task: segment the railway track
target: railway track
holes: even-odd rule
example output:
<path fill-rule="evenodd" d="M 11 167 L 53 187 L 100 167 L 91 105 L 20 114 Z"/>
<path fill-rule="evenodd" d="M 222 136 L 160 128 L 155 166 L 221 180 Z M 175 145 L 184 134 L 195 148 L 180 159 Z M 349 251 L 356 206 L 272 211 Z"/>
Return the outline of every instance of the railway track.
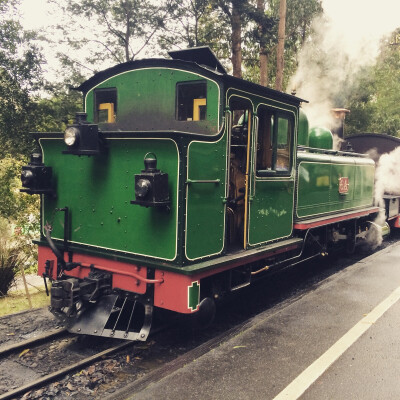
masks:
<path fill-rule="evenodd" d="M 30 391 L 39 389 L 55 381 L 68 375 L 91 365 L 103 359 L 127 348 L 134 346 L 138 342 L 124 341 L 123 342 L 84 358 L 67 366 L 45 375 L 35 380 L 29 382 L 7 392 L 0 394 L 0 400 L 14 399 Z M 6 357 L 28 349 L 32 349 L 41 345 L 52 343 L 56 339 L 69 336 L 71 338 L 78 338 L 79 335 L 70 334 L 66 329 L 61 329 L 41 335 L 35 338 L 16 343 L 11 345 L 0 348 L 0 362 Z M 150 336 L 153 337 L 163 331 L 166 327 L 162 326 L 153 330 Z M 115 340 L 111 342 L 114 344 L 118 341 Z"/>
<path fill-rule="evenodd" d="M 29 383 L 10 391 L 0 395 L 0 400 L 12 399 L 29 391 L 35 389 L 40 388 L 47 384 L 52 382 L 57 379 L 77 370 L 85 367 L 101 359 L 125 348 L 132 346 L 132 342 L 125 342 L 111 348 L 98 353 L 94 355 L 83 359 L 69 366 L 47 375 L 46 375 L 39 379 Z"/>
<path fill-rule="evenodd" d="M 47 333 L 34 338 L 15 343 L 7 346 L 0 347 L 0 359 L 12 353 L 28 347 L 38 345 L 56 338 L 67 334 L 69 332 L 65 329 L 58 329 Z"/>

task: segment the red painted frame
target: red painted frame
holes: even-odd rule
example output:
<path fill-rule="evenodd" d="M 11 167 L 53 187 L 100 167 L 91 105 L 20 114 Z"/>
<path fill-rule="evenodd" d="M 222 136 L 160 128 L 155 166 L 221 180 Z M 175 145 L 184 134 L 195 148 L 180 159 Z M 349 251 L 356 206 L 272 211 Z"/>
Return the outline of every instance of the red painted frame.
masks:
<path fill-rule="evenodd" d="M 299 222 L 294 224 L 294 229 L 305 230 L 334 223 L 353 219 L 372 214 L 379 212 L 381 208 L 378 207 L 370 209 L 356 212 L 331 218 L 320 219 L 317 221 L 314 220 L 310 221 Z"/>

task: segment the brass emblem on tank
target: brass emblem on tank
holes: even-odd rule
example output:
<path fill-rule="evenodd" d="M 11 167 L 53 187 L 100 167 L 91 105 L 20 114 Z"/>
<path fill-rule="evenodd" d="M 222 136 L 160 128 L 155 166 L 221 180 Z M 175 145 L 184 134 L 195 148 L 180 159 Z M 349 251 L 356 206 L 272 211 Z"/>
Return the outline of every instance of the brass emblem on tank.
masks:
<path fill-rule="evenodd" d="M 347 177 L 340 177 L 339 180 L 339 194 L 341 194 L 343 195 L 348 193 L 349 187 L 349 178 Z"/>

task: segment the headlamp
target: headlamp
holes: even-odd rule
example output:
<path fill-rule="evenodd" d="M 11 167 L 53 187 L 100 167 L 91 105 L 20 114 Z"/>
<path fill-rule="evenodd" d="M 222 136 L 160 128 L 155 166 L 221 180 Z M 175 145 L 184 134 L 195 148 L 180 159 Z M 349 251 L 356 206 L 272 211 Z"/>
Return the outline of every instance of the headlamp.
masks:
<path fill-rule="evenodd" d="M 26 165 L 22 167 L 21 178 L 23 188 L 19 191 L 31 194 L 45 194 L 54 195 L 54 190 L 52 187 L 52 168 L 45 166 L 42 162 L 42 155 L 39 153 L 32 153 L 31 156 L 30 162 Z"/>
<path fill-rule="evenodd" d="M 80 132 L 78 128 L 73 126 L 69 126 L 71 127 L 67 127 L 64 134 L 64 142 L 65 142 L 67 146 L 71 147 L 75 145 L 79 142 L 79 136 Z"/>
<path fill-rule="evenodd" d="M 170 204 L 168 178 L 168 174 L 164 173 L 157 169 L 157 158 L 155 154 L 151 152 L 146 154 L 144 158 L 144 163 L 145 169 L 139 174 L 135 174 L 135 200 L 131 200 L 131 204 L 137 204 L 144 207 L 162 207 L 169 210 Z"/>
<path fill-rule="evenodd" d="M 86 121 L 87 113 L 77 112 L 75 118 L 74 123 L 67 127 L 64 133 L 64 141 L 67 146 L 67 149 L 62 151 L 63 154 L 72 154 L 80 156 L 86 155 L 87 156 L 92 156 L 100 154 L 101 150 L 101 139 L 99 133 L 97 124 L 91 124 Z"/>
<path fill-rule="evenodd" d="M 136 182 L 135 187 L 135 192 L 136 196 L 140 198 L 144 198 L 148 193 L 151 188 L 151 184 L 149 180 L 147 179 L 140 179 Z"/>
<path fill-rule="evenodd" d="M 31 170 L 23 170 L 21 174 L 21 178 L 22 186 L 27 187 L 29 187 L 32 182 L 34 178 L 34 176 Z"/>

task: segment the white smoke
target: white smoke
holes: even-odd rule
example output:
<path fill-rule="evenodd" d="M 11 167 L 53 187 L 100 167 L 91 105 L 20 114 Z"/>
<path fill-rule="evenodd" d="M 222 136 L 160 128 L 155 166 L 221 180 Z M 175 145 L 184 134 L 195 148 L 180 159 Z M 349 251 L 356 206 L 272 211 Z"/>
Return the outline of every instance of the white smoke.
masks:
<path fill-rule="evenodd" d="M 377 218 L 374 220 L 366 237 L 367 242 L 374 248 L 375 248 L 381 244 L 383 239 L 382 234 L 382 227 L 385 223 L 386 219 L 385 209 L 384 194 L 395 195 L 400 195 L 400 147 L 398 147 L 390 153 L 382 154 L 378 161 L 375 176 L 375 192 L 374 196 L 375 200 L 375 204 L 381 208 L 381 210 L 378 214 Z"/>
<path fill-rule="evenodd" d="M 332 149 L 335 150 L 340 150 L 341 148 L 341 146 L 344 141 L 344 140 L 337 135 L 335 134 L 333 134 L 333 144 Z"/>
<path fill-rule="evenodd" d="M 346 104 L 333 104 L 334 100 L 338 93 L 350 84 L 362 67 L 373 65 L 378 54 L 382 39 L 392 33 L 396 28 L 400 27 L 400 2 L 396 0 L 382 0 L 378 3 L 373 0 L 322 0 L 324 16 L 313 21 L 314 35 L 304 46 L 298 59 L 299 65 L 297 72 L 290 82 L 288 90 L 296 90 L 297 96 L 311 102 L 303 105 L 311 126 L 324 126 L 332 129 L 338 121 L 331 112 L 334 106 L 344 107 Z M 378 205 L 384 209 L 383 193 L 400 194 L 400 147 L 391 153 L 382 155 L 377 166 L 375 199 Z M 372 225 L 367 238 L 375 247 L 382 242 L 382 231 L 381 227 L 385 221 L 385 212 L 382 211 Z"/>
<path fill-rule="evenodd" d="M 381 156 L 377 165 L 375 179 L 376 179 L 375 186 L 375 200 L 377 204 L 382 207 L 384 205 L 383 198 L 384 194 L 396 195 L 400 195 L 400 147 L 398 147 L 390 153 L 386 153 Z"/>
<path fill-rule="evenodd" d="M 295 89 L 298 96 L 309 101 L 309 104 L 304 104 L 304 109 L 310 121 L 310 126 L 325 126 L 332 129 L 336 122 L 331 113 L 333 106 L 333 99 L 342 88 L 349 85 L 352 79 L 362 67 L 373 64 L 376 59 L 383 36 L 388 35 L 400 26 L 400 21 L 398 17 L 400 10 L 400 2 L 396 0 L 381 0 L 378 5 L 374 0 L 323 0 L 324 16 L 316 19 L 313 23 L 314 35 L 304 46 L 299 57 L 299 67 L 288 87 L 289 91 Z"/>

